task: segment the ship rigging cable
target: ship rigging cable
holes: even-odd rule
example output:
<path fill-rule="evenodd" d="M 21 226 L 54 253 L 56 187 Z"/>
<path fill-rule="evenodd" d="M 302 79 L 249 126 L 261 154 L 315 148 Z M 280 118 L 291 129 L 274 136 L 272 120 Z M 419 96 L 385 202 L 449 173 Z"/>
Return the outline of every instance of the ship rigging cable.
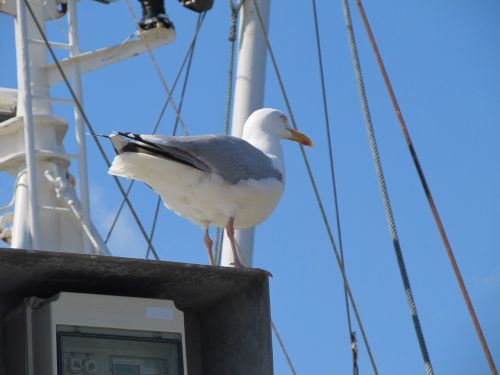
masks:
<path fill-rule="evenodd" d="M 73 99 L 76 106 L 89 130 L 90 133 L 95 142 L 97 147 L 107 166 L 110 167 L 111 164 L 88 118 L 69 81 L 61 66 L 59 61 L 42 28 L 28 0 L 23 0 L 23 1 L 31 16 L 50 54 L 56 65 L 58 70 L 62 77 Z M 158 253 L 150 241 L 142 222 L 132 204 L 127 196 L 124 188 L 116 176 L 112 176 L 117 186 L 124 198 L 140 230 L 143 237 L 150 247 L 155 257 L 159 259 Z"/>
<path fill-rule="evenodd" d="M 183 84 L 181 91 L 179 103 L 179 116 L 182 111 L 187 85 L 190 75 L 193 57 L 197 38 L 195 38 L 190 52 Z M 156 227 L 157 221 L 159 215 L 159 211 L 161 204 L 161 197 L 162 196 L 158 195 L 156 203 L 154 217 L 151 229 L 149 238 L 152 243 Z M 173 136 L 175 136 L 177 132 L 180 117 L 176 117 L 172 133 Z M 199 25 L 203 20 L 205 16 L 206 12 L 204 12 L 199 15 L 197 25 Z M 150 249 L 149 246 L 145 256 L 146 260 L 149 257 Z M 196 32 L 196 37 L 198 34 Z"/>
<path fill-rule="evenodd" d="M 315 196 L 330 242 L 333 251 L 346 289 L 358 324 L 365 344 L 372 368 L 375 374 L 378 375 L 378 371 L 375 362 L 361 318 L 356 304 L 346 275 L 342 266 L 342 261 L 334 240 L 333 232 L 329 223 L 323 203 L 307 156 L 302 145 L 300 149 Z M 259 26 L 265 41 L 281 91 L 289 113 L 291 122 L 294 128 L 298 129 L 284 85 L 270 42 L 257 1 L 253 0 L 253 2 L 259 22 Z"/>
<path fill-rule="evenodd" d="M 293 375 L 297 375 L 297 373 L 294 367 L 288 352 L 276 326 L 275 325 L 273 320 L 271 320 L 271 327 L 283 352 L 288 365 Z"/>
<path fill-rule="evenodd" d="M 164 77 L 154 54 L 149 43 L 145 38 L 143 34 L 143 31 L 140 26 L 136 15 L 131 5 L 129 0 L 125 0 L 126 5 L 137 28 L 137 32 L 139 36 L 143 41 L 146 47 L 153 67 L 156 72 L 163 87 L 167 95 L 170 99 L 171 105 L 177 117 L 180 121 L 180 123 L 183 128 L 186 135 L 188 134 L 188 130 L 185 124 L 180 115 L 178 106 L 175 103 L 172 97 L 172 94 Z"/>
<path fill-rule="evenodd" d="M 194 35 L 191 42 L 189 47 L 178 70 L 171 89 L 172 94 L 174 92 L 181 74 L 185 67 L 191 55 L 195 45 L 200 30 L 203 24 L 205 17 L 205 13 L 203 13 L 197 24 Z M 105 239 L 105 243 L 107 243 L 114 229 L 118 219 L 124 207 L 125 203 L 125 199 L 123 199 L 109 229 Z M 152 135 L 156 133 L 158 129 L 162 119 L 171 100 L 171 96 L 168 96 L 163 106 L 159 116 L 152 131 Z M 132 180 L 129 184 L 126 192 L 127 198 L 136 180 Z"/>
<path fill-rule="evenodd" d="M 433 369 L 426 345 L 419 318 L 410 283 L 405 264 L 393 214 L 383 172 L 368 104 L 356 43 L 350 14 L 349 5 L 347 0 L 342 0 L 342 3 L 349 42 L 351 50 L 357 84 L 366 126 L 368 132 L 370 147 L 376 171 L 379 186 L 382 196 L 394 248 L 404 287 L 406 294 L 409 307 L 424 363 L 426 374 L 433 375 Z"/>
<path fill-rule="evenodd" d="M 333 151 L 333 147 L 331 137 L 330 125 L 324 74 L 322 53 L 320 40 L 319 25 L 317 11 L 316 0 L 312 0 L 313 15 L 315 31 L 320 77 L 322 93 L 322 97 L 325 121 L 325 126 L 327 135 L 328 151 L 331 181 L 337 232 L 339 249 L 342 262 L 342 267 L 346 273 L 341 227 L 340 213 L 338 201 L 337 187 L 334 164 Z M 352 327 L 350 309 L 346 287 L 344 286 L 344 294 L 347 322 L 349 333 L 349 339 L 352 352 L 353 366 L 353 374 L 356 375 L 358 373 L 357 366 L 357 346 L 355 342 L 355 335 Z"/>
<path fill-rule="evenodd" d="M 239 13 L 246 0 L 241 0 L 235 5 L 232 0 L 229 0 L 229 6 L 231 14 L 230 29 L 228 39 L 231 43 L 230 48 L 230 54 L 228 70 L 228 75 L 226 107 L 224 134 L 228 136 L 230 127 L 230 119 L 232 110 L 233 86 L 234 59 L 235 53 L 236 27 Z M 271 318 L 271 328 L 284 355 L 288 366 L 293 375 L 297 375 L 297 373 L 287 349 L 273 320 Z M 222 249 L 222 244 L 224 232 L 223 228 L 217 228 L 215 236 L 215 255 L 214 253 L 215 264 L 220 265 Z"/>
<path fill-rule="evenodd" d="M 355 0 L 371 45 L 393 106 L 410 153 L 426 196 L 427 200 L 432 212 L 434 219 L 439 231 L 462 294 L 468 309 L 483 350 L 491 371 L 493 375 L 497 375 L 498 373 L 490 351 L 482 330 L 477 316 L 468 293 L 453 251 L 436 206 L 415 149 L 391 83 L 380 53 L 361 0 Z"/>
<path fill-rule="evenodd" d="M 233 0 L 228 0 L 231 14 L 230 25 L 230 29 L 228 39 L 230 42 L 230 55 L 229 59 L 227 91 L 226 110 L 225 121 L 224 134 L 228 136 L 230 125 L 230 118 L 232 110 L 231 106 L 233 94 L 233 78 L 236 34 L 236 28 L 239 12 L 245 0 L 240 0 L 238 4 L 234 5 Z M 215 249 L 214 255 L 215 263 L 220 265 L 222 250 L 222 244 L 224 233 L 224 228 L 216 228 L 214 249 Z"/>

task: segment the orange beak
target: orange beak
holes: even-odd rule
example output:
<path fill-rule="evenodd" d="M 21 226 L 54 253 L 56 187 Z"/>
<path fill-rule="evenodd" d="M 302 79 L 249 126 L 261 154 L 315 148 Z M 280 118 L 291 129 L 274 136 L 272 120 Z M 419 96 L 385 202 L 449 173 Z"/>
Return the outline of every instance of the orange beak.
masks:
<path fill-rule="evenodd" d="M 313 147 L 313 144 L 309 137 L 308 137 L 304 134 L 292 128 L 288 128 L 286 129 L 290 131 L 291 135 L 290 137 L 287 137 L 287 139 L 295 141 L 305 146 Z"/>

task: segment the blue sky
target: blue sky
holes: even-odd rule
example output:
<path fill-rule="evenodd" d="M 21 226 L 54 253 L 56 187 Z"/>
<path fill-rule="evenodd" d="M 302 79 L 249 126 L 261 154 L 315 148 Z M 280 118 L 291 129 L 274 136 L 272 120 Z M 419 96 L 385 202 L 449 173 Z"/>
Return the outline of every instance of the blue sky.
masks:
<path fill-rule="evenodd" d="M 500 238 L 499 234 L 500 192 L 500 49 L 498 44 L 500 4 L 492 0 L 478 2 L 445 0 L 437 2 L 383 0 L 364 4 L 424 169 L 491 350 L 500 367 Z M 405 298 L 376 181 L 358 97 L 340 1 L 317 0 L 322 43 L 348 277 L 381 374 L 422 374 L 423 366 Z M 273 319 L 280 330 L 299 374 L 349 374 L 351 361 L 341 280 L 297 145 L 286 143 L 287 190 L 273 215 L 257 229 L 254 266 L 269 270 Z M 351 9 L 371 111 L 400 238 L 432 363 L 437 374 L 488 374 L 488 368 L 432 218 L 353 2 Z M 316 147 L 307 150 L 332 224 L 334 219 L 311 2 L 274 0 L 271 9 L 270 36 L 299 128 L 312 138 Z M 148 133 L 152 130 L 166 96 L 146 54 L 84 76 L 85 109 L 96 130 L 102 133 L 118 130 Z M 192 134 L 223 133 L 227 82 L 229 13 L 227 2 L 219 0 L 208 14 L 199 38 L 182 116 Z M 105 6 L 91 0 L 79 2 L 81 49 L 90 50 L 122 42 L 135 30 L 124 0 Z M 155 244 L 164 260 L 207 264 L 200 229 L 162 208 Z M 90 181 L 93 220 L 104 235 L 121 199 L 94 145 L 89 138 Z M 177 1 L 166 0 L 167 11 L 177 27 L 177 40 L 154 53 L 168 82 L 172 82 L 193 33 L 197 15 L 182 8 Z M 115 255 L 143 257 L 147 248 L 129 214 L 124 214 L 110 243 Z M 1 87 L 16 87 L 13 23 L 8 16 L 0 15 Z M 137 184 L 131 195 L 148 229 L 151 224 L 156 198 L 149 188 Z M 271 64 L 268 62 L 265 106 L 286 110 Z M 0 205 L 10 200 L 12 179 L 5 175 L 0 176 Z M 275 374 L 289 374 L 283 356 L 275 344 Z M 50 39 L 63 41 L 64 20 L 49 26 Z M 365 350 L 360 341 L 360 374 L 372 373 Z M 161 123 L 160 133 L 169 134 L 175 119 L 170 109 Z M 55 113 L 71 121 L 70 110 L 61 105 L 54 106 Z M 69 151 L 75 151 L 72 127 L 64 143 Z M 54 94 L 68 96 L 62 86 L 54 88 Z M 138 13 L 138 3 L 131 1 Z"/>

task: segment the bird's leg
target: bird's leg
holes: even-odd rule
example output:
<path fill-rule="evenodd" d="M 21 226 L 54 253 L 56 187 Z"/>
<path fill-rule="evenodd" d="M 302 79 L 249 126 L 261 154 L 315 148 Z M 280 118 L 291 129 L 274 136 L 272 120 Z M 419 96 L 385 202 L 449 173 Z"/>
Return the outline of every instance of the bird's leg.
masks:
<path fill-rule="evenodd" d="M 237 268 L 243 268 L 245 267 L 243 263 L 241 263 L 240 258 L 239 260 L 237 245 L 236 241 L 234 237 L 234 217 L 231 217 L 228 222 L 225 229 L 228 237 L 230 241 L 234 260 L 232 264 Z"/>
<path fill-rule="evenodd" d="M 205 228 L 204 240 L 204 244 L 206 248 L 209 259 L 211 265 L 215 265 L 215 261 L 214 261 L 212 249 L 213 243 L 209 235 L 208 227 Z"/>

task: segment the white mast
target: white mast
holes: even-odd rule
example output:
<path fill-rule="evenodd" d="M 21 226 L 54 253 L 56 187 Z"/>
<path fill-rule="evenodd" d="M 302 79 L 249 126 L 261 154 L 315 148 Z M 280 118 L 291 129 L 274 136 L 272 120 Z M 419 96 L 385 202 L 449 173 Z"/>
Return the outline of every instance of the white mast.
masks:
<path fill-rule="evenodd" d="M 234 94 L 234 105 L 232 123 L 232 136 L 242 137 L 244 124 L 253 111 L 263 107 L 266 58 L 266 44 L 260 28 L 259 21 L 255 8 L 254 1 L 245 1 L 241 8 L 238 38 L 239 48 Z M 254 228 L 235 231 L 235 237 L 241 250 L 240 259 L 247 266 L 251 266 L 253 258 Z M 228 266 L 233 262 L 233 255 L 229 241 L 225 235 L 221 258 L 221 265 Z M 260 12 L 267 31 L 268 27 L 270 0 L 255 0 L 258 4 Z"/>
<path fill-rule="evenodd" d="M 37 249 L 40 249 L 40 237 L 38 207 L 37 170 L 37 164 L 35 152 L 35 135 L 34 135 L 31 91 L 31 82 L 30 55 L 28 43 L 28 25 L 26 17 L 26 11 L 23 0 L 17 0 L 16 4 L 18 12 L 16 22 L 16 39 L 18 43 L 17 55 L 18 65 L 18 78 L 19 86 L 17 116 L 24 118 L 24 147 L 26 154 L 26 159 L 25 166 L 22 166 L 18 172 L 16 191 L 16 206 L 19 206 L 24 212 L 28 212 L 28 222 L 29 226 L 26 225 L 25 215 L 14 215 L 14 229 L 16 230 L 13 234 L 14 246 Z"/>
<path fill-rule="evenodd" d="M 32 249 L 50 248 L 58 249 L 59 233 L 54 227 L 59 219 L 54 211 L 40 211 L 40 206 L 55 207 L 56 194 L 44 176 L 44 169 L 58 169 L 68 162 L 58 138 L 64 131 L 65 123 L 52 116 L 49 99 L 49 88 L 42 67 L 48 61 L 45 47 L 37 41 L 41 39 L 30 14 L 28 14 L 23 0 L 16 0 L 17 15 L 16 19 L 17 73 L 19 86 L 17 116 L 3 123 L 5 130 L 10 126 L 16 129 L 15 134 L 19 142 L 13 151 L 20 152 L 20 157 L 10 154 L 3 166 L 15 172 L 16 176 L 14 216 L 12 230 L 12 247 Z M 37 18 L 44 24 L 48 7 L 52 7 L 55 14 L 55 3 L 43 4 L 33 1 L 32 8 Z M 12 142 L 11 136 L 3 135 L 2 143 Z M 41 157 L 41 150 L 48 153 L 45 157 Z M 26 220 L 26 213 L 29 213 L 29 220 Z"/>

